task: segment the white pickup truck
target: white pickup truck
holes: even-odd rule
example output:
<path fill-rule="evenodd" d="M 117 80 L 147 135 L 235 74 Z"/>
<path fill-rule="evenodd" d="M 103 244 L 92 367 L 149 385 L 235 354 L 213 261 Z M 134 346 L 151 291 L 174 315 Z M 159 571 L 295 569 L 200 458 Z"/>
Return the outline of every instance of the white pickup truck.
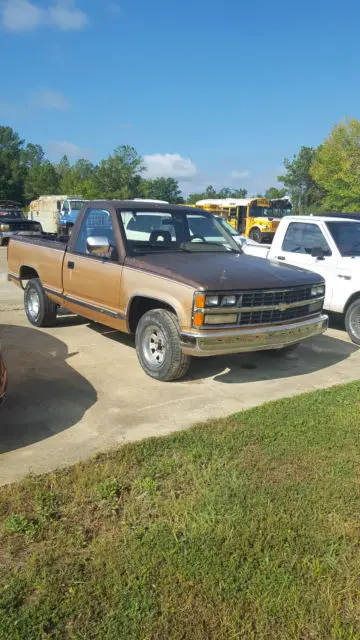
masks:
<path fill-rule="evenodd" d="M 315 272 L 323 276 L 326 282 L 326 291 L 324 309 L 330 312 L 344 314 L 346 329 L 353 342 L 360 345 L 360 221 L 346 218 L 326 216 L 288 216 L 282 219 L 276 232 L 272 245 L 268 247 L 261 245 L 256 246 L 247 244 L 243 245 L 244 252 L 250 255 L 266 258 L 272 261 L 293 265 Z"/>

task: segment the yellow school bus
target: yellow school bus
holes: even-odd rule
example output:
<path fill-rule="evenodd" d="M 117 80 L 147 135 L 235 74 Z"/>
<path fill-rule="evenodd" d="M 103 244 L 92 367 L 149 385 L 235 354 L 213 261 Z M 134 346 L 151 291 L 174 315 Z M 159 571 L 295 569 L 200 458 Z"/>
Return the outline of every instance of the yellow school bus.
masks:
<path fill-rule="evenodd" d="M 270 200 L 266 198 L 257 198 L 235 199 L 228 198 L 226 199 L 215 199 L 199 200 L 196 204 L 196 206 L 223 217 L 229 223 L 243 236 L 249 237 L 258 242 L 271 242 L 278 226 L 281 218 L 291 212 L 291 205 L 289 199 L 285 198 L 277 200 Z"/>

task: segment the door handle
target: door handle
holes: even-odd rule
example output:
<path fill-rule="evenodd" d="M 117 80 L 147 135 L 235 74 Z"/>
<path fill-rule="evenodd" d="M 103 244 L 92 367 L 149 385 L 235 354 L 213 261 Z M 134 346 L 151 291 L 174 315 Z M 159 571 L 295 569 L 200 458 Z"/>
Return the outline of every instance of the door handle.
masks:
<path fill-rule="evenodd" d="M 67 265 L 69 269 L 74 269 L 75 267 L 75 263 L 72 261 L 68 261 Z"/>
<path fill-rule="evenodd" d="M 285 256 L 277 256 L 276 258 L 279 260 L 285 261 L 286 260 Z"/>

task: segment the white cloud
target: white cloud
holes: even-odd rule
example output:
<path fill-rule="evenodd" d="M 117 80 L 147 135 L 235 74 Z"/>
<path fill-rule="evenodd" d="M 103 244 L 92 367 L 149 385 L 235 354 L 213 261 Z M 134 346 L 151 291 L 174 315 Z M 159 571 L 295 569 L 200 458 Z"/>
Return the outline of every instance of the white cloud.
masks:
<path fill-rule="evenodd" d="M 172 177 L 178 180 L 185 181 L 190 181 L 197 175 L 197 167 L 190 158 L 186 158 L 178 154 L 153 154 L 144 156 L 144 163 L 147 170 L 147 178 L 164 177 Z"/>
<path fill-rule="evenodd" d="M 50 23 L 62 30 L 82 30 L 88 23 L 88 17 L 83 11 L 74 7 L 72 2 L 59 2 L 48 9 L 48 14 L 50 19 Z"/>
<path fill-rule="evenodd" d="M 88 17 L 83 11 L 75 7 L 73 0 L 59 0 L 47 8 L 42 8 L 35 4 L 29 0 L 3 0 L 0 6 L 0 22 L 5 29 L 11 32 L 19 32 L 33 30 L 41 26 L 48 26 L 58 28 L 62 30 L 79 30 L 85 27 L 88 22 Z"/>
<path fill-rule="evenodd" d="M 81 147 L 77 145 L 67 141 L 52 141 L 48 143 L 46 148 L 47 152 L 54 160 L 58 160 L 65 155 L 71 160 L 75 160 L 79 158 L 89 158 L 92 154 L 91 150 L 86 148 Z"/>
<path fill-rule="evenodd" d="M 231 177 L 235 179 L 241 179 L 246 178 L 250 176 L 250 172 L 247 170 L 240 171 L 234 170 L 231 173 Z"/>
<path fill-rule="evenodd" d="M 43 11 L 28 0 L 6 0 L 0 7 L 1 20 L 2 24 L 7 30 L 16 32 L 17 31 L 31 30 L 37 27 L 41 23 Z"/>
<path fill-rule="evenodd" d="M 39 108 L 48 109 L 53 109 L 62 111 L 67 110 L 69 106 L 64 94 L 56 90 L 42 89 L 33 95 L 32 100 L 33 104 Z"/>

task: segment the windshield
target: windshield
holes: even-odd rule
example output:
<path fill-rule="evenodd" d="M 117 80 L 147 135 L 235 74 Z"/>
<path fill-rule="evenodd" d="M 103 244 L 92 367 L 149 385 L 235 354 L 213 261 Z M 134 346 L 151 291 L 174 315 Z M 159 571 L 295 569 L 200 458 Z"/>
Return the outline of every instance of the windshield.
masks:
<path fill-rule="evenodd" d="M 216 219 L 221 226 L 233 236 L 239 236 L 239 232 L 230 224 L 224 220 L 224 219 L 219 216 L 215 216 Z"/>
<path fill-rule="evenodd" d="M 77 210 L 81 210 L 84 204 L 84 201 L 71 200 L 70 203 L 71 209 L 72 211 Z"/>
<path fill-rule="evenodd" d="M 204 214 L 192 213 L 187 209 L 180 209 L 176 212 L 156 211 L 117 210 L 117 215 L 122 224 L 130 253 L 169 251 L 208 252 L 221 252 L 234 251 L 239 252 L 239 248 L 229 232 L 213 215 L 204 212 Z"/>
<path fill-rule="evenodd" d="M 22 212 L 21 211 L 13 210 L 0 210 L 0 217 L 13 218 L 22 218 L 24 217 Z"/>
<path fill-rule="evenodd" d="M 336 222 L 327 222 L 327 226 L 342 256 L 360 256 L 360 222 L 346 222 L 338 221 Z"/>

